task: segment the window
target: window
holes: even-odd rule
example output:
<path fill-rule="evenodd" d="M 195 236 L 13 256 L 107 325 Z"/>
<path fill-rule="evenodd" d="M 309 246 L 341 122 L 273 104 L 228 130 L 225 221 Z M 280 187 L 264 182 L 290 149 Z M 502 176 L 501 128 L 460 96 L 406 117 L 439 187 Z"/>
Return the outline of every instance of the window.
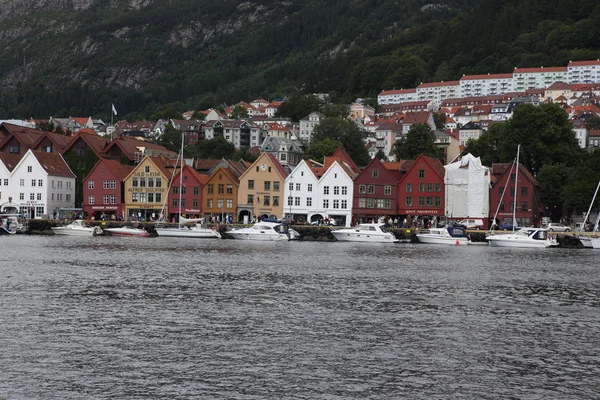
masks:
<path fill-rule="evenodd" d="M 293 204 L 293 198 L 292 196 L 288 196 L 288 198 L 287 205 L 290 206 Z"/>
<path fill-rule="evenodd" d="M 361 208 L 365 208 L 366 206 L 366 199 L 364 198 L 359 198 L 358 205 Z"/>
<path fill-rule="evenodd" d="M 254 180 L 248 180 L 248 189 L 254 189 Z"/>
<path fill-rule="evenodd" d="M 162 203 L 162 194 L 160 193 L 155 193 L 155 202 L 160 203 Z M 116 203 L 116 195 L 115 197 L 115 205 Z"/>
<path fill-rule="evenodd" d="M 499 211 L 505 211 L 505 205 L 504 201 L 502 201 L 500 202 Z"/>
<path fill-rule="evenodd" d="M 224 194 L 224 190 L 225 186 L 224 184 L 218 184 L 218 192 L 216 193 L 220 194 Z"/>
<path fill-rule="evenodd" d="M 231 184 L 227 184 L 226 189 L 226 193 L 228 194 L 232 194 L 233 192 L 233 185 Z"/>
<path fill-rule="evenodd" d="M 4 185 L 7 186 L 8 186 L 9 182 L 8 184 L 8 179 L 4 179 Z"/>
<path fill-rule="evenodd" d="M 348 187 L 346 186 L 342 186 L 342 195 L 347 195 Z"/>
<path fill-rule="evenodd" d="M 273 184 L 273 191 L 278 192 L 279 192 L 280 188 L 280 182 L 278 181 L 274 181 Z"/>
<path fill-rule="evenodd" d="M 180 191 L 182 195 L 186 194 L 187 191 L 187 187 L 184 185 L 183 184 L 180 188 Z"/>
<path fill-rule="evenodd" d="M 146 194 L 145 192 L 141 192 L 139 195 L 140 202 L 146 203 Z"/>
<path fill-rule="evenodd" d="M 279 196 L 273 196 L 273 206 L 279 206 Z"/>
<path fill-rule="evenodd" d="M 514 197 L 515 195 L 515 188 L 513 185 L 510 189 L 511 196 Z"/>
<path fill-rule="evenodd" d="M 36 179 L 32 179 L 32 181 L 31 186 L 34 187 L 36 186 Z"/>
<path fill-rule="evenodd" d="M 109 195 L 104 195 L 103 198 L 103 204 L 109 204 L 110 199 Z"/>
<path fill-rule="evenodd" d="M 301 190 L 301 185 L 300 183 L 296 183 L 296 190 L 299 191 Z"/>
<path fill-rule="evenodd" d="M 145 173 L 150 173 L 150 166 L 145 166 L 144 169 Z"/>
<path fill-rule="evenodd" d="M 89 195 L 88 198 L 88 202 L 90 205 L 94 205 L 95 203 L 95 196 L 93 195 Z"/>
<path fill-rule="evenodd" d="M 177 198 L 173 198 L 172 201 L 172 207 L 178 207 L 178 200 Z"/>
<path fill-rule="evenodd" d="M 133 177 L 132 180 L 132 187 L 137 187 L 139 186 L 139 182 L 137 177 Z"/>
<path fill-rule="evenodd" d="M 425 190 L 425 184 L 421 183 L 420 183 L 418 187 L 418 191 L 420 192 L 424 192 Z"/>
<path fill-rule="evenodd" d="M 264 181 L 264 190 L 266 191 L 270 191 L 271 187 L 271 181 Z"/>
<path fill-rule="evenodd" d="M 419 196 L 418 199 L 418 206 L 424 206 L 425 204 L 425 197 L 423 196 Z"/>
<path fill-rule="evenodd" d="M 339 187 L 340 186 L 334 186 L 333 194 L 335 195 L 339 195 L 340 192 Z"/>
<path fill-rule="evenodd" d="M 341 207 L 342 209 L 346 209 L 348 208 L 347 205 L 347 200 L 341 200 Z"/>
<path fill-rule="evenodd" d="M 421 178 L 425 178 L 425 170 L 419 170 L 418 173 L 418 177 Z"/>
<path fill-rule="evenodd" d="M 32 166 L 28 166 L 27 168 L 27 172 L 30 173 L 32 172 Z"/>
<path fill-rule="evenodd" d="M 186 199 L 181 199 L 181 207 L 185 207 L 186 205 Z"/>
<path fill-rule="evenodd" d="M 528 196 L 528 188 L 526 187 L 521 187 L 521 196 Z"/>
<path fill-rule="evenodd" d="M 155 179 L 155 187 L 160 188 L 162 185 L 162 181 L 160 177 L 156 178 Z M 116 186 L 116 180 L 115 182 L 115 188 Z"/>
<path fill-rule="evenodd" d="M 154 187 L 154 179 L 152 178 L 147 178 L 147 186 L 150 187 Z M 112 182 L 116 182 L 114 181 L 110 181 L 111 183 L 111 188 L 114 189 L 115 187 L 112 187 Z M 114 185 L 116 186 L 116 184 Z"/>
<path fill-rule="evenodd" d="M 137 203 L 138 201 L 138 193 L 132 193 L 131 199 L 132 203 Z"/>
<path fill-rule="evenodd" d="M 195 186 L 193 188 L 193 195 L 197 196 L 198 194 L 199 196 L 199 187 Z"/>
<path fill-rule="evenodd" d="M 37 193 L 36 200 L 41 201 L 42 199 L 42 195 L 41 193 Z"/>
<path fill-rule="evenodd" d="M 375 202 L 376 201 L 372 198 L 368 198 L 367 201 L 367 207 L 370 208 L 374 208 Z"/>
<path fill-rule="evenodd" d="M 360 186 L 359 184 L 359 193 L 366 193 L 366 185 L 361 184 Z"/>
<path fill-rule="evenodd" d="M 306 205 L 307 207 L 311 207 L 312 205 L 312 197 L 307 197 L 306 201 Z"/>
<path fill-rule="evenodd" d="M 412 192 L 412 184 L 406 184 L 406 192 Z"/>
<path fill-rule="evenodd" d="M 339 200 L 335 199 L 334 201 L 333 199 L 333 208 L 335 209 L 339 209 Z"/>
<path fill-rule="evenodd" d="M 289 190 L 289 191 L 293 191 L 294 189 L 294 184 L 290 182 L 288 186 Z"/>
<path fill-rule="evenodd" d="M 214 192 L 214 184 L 208 184 L 207 187 L 207 193 L 209 194 L 213 194 Z"/>
<path fill-rule="evenodd" d="M 323 208 L 329 208 L 329 201 L 328 199 L 324 199 L 323 202 Z"/>
<path fill-rule="evenodd" d="M 324 194 L 327 195 L 329 194 L 329 186 L 324 186 Z"/>
<path fill-rule="evenodd" d="M 95 185 L 95 184 L 94 180 L 89 180 L 88 183 L 88 189 L 93 190 Z"/>
<path fill-rule="evenodd" d="M 294 205 L 296 206 L 300 206 L 300 204 L 301 198 L 299 197 L 295 197 L 294 201 Z"/>
<path fill-rule="evenodd" d="M 435 191 L 437 192 L 441 192 L 441 185 L 440 183 L 436 183 L 435 186 Z"/>
<path fill-rule="evenodd" d="M 25 186 L 24 182 L 26 181 L 22 178 L 20 180 L 20 186 L 23 187 Z"/>
<path fill-rule="evenodd" d="M 428 192 L 432 192 L 433 190 L 433 184 L 429 183 L 427 185 L 427 190 Z"/>
<path fill-rule="evenodd" d="M 308 192 L 312 192 L 312 184 L 307 184 L 307 188 Z"/>
<path fill-rule="evenodd" d="M 247 204 L 254 204 L 254 195 L 250 194 L 248 194 L 247 197 Z"/>
<path fill-rule="evenodd" d="M 194 208 L 198 208 L 199 204 L 199 201 L 197 199 L 193 199 L 192 202 L 192 207 Z"/>
<path fill-rule="evenodd" d="M 373 178 L 377 178 L 379 177 L 379 173 L 378 169 L 373 169 L 372 172 L 372 176 Z"/>
<path fill-rule="evenodd" d="M 287 159 L 287 154 L 285 153 L 281 153 L 280 156 L 280 160 L 282 161 L 286 161 Z"/>
<path fill-rule="evenodd" d="M 405 205 L 408 207 L 412 207 L 412 198 L 411 196 L 407 196 L 405 199 Z"/>
<path fill-rule="evenodd" d="M 498 190 L 498 195 L 501 196 L 502 196 L 504 191 L 504 187 L 499 187 Z"/>
<path fill-rule="evenodd" d="M 140 187 L 146 187 L 146 178 L 140 178 Z"/>
<path fill-rule="evenodd" d="M 109 187 L 109 182 L 108 180 L 104 180 L 103 183 L 103 189 L 108 189 Z"/>
<path fill-rule="evenodd" d="M 391 195 L 391 185 L 385 185 L 384 188 L 384 194 L 387 195 Z"/>
<path fill-rule="evenodd" d="M 213 208 L 213 199 L 207 199 L 207 208 Z"/>
<path fill-rule="evenodd" d="M 373 185 L 368 185 L 368 193 L 370 194 L 374 194 L 375 192 L 375 186 Z"/>
<path fill-rule="evenodd" d="M 528 211 L 528 202 L 526 201 L 521 201 L 520 206 L 520 210 L 523 211 Z"/>
<path fill-rule="evenodd" d="M 224 200 L 222 199 L 217 199 L 217 207 L 221 209 L 223 209 L 224 205 Z"/>
<path fill-rule="evenodd" d="M 263 205 L 266 206 L 270 206 L 270 196 L 263 196 Z"/>
<path fill-rule="evenodd" d="M 233 200 L 231 199 L 227 199 L 226 202 L 226 208 L 231 209 L 233 208 Z"/>
<path fill-rule="evenodd" d="M 178 194 L 179 192 L 179 186 L 173 186 L 172 189 L 172 194 Z"/>
<path fill-rule="evenodd" d="M 437 196 L 435 197 L 434 198 L 435 202 L 435 206 L 441 206 L 441 197 Z"/>
<path fill-rule="evenodd" d="M 9 153 L 16 154 L 14 153 L 19 153 L 19 146 L 17 145 L 15 146 L 9 146 Z"/>

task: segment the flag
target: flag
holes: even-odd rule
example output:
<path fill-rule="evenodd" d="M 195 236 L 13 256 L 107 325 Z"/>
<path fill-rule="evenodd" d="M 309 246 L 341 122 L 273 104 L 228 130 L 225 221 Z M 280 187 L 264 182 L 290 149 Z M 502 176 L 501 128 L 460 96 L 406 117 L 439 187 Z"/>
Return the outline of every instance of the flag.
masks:
<path fill-rule="evenodd" d="M 112 106 L 112 111 L 114 115 L 117 115 L 117 111 L 113 103 Z"/>

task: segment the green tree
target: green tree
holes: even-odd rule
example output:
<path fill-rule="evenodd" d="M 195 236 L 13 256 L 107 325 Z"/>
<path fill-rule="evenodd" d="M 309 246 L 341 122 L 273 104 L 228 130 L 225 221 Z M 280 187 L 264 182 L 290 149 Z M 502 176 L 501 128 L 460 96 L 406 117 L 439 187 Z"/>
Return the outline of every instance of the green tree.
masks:
<path fill-rule="evenodd" d="M 311 159 L 322 163 L 324 161 L 324 157 L 331 156 L 339 148 L 343 148 L 343 144 L 339 141 L 328 138 L 326 138 L 319 141 L 313 141 L 309 144 L 307 149 L 304 154 L 305 159 Z"/>
<path fill-rule="evenodd" d="M 365 146 L 364 140 L 366 137 L 366 132 L 362 131 L 354 122 L 344 118 L 335 117 L 333 118 L 325 118 L 314 128 L 312 136 L 312 143 L 321 141 L 325 139 L 329 139 L 341 143 L 342 147 L 358 166 L 364 166 L 368 164 L 370 160 L 369 154 Z"/>
<path fill-rule="evenodd" d="M 395 143 L 392 151 L 397 159 L 395 160 L 408 159 L 416 159 L 419 154 L 421 154 L 436 158 L 442 157 L 440 151 L 435 144 L 435 134 L 429 125 L 425 123 L 417 123 L 412 125 L 406 135 Z"/>
<path fill-rule="evenodd" d="M 236 105 L 233 109 L 230 115 L 230 118 L 235 119 L 245 119 L 249 117 L 248 111 L 244 107 L 240 105 Z"/>
<path fill-rule="evenodd" d="M 345 104 L 326 104 L 322 106 L 321 112 L 327 117 L 340 117 L 342 118 L 348 116 L 348 106 Z"/>
<path fill-rule="evenodd" d="M 206 117 L 207 116 L 203 113 L 198 111 L 195 111 L 192 116 L 193 119 L 196 119 L 200 121 L 204 121 Z"/>
<path fill-rule="evenodd" d="M 289 117 L 294 121 L 298 121 L 315 111 L 320 111 L 323 106 L 323 101 L 313 95 L 294 95 L 287 101 L 281 104 L 276 115 L 282 117 Z"/>
<path fill-rule="evenodd" d="M 163 120 L 167 120 L 174 119 L 179 120 L 183 119 L 182 113 L 173 107 L 168 107 L 156 111 L 150 115 L 149 120 L 156 121 L 160 119 Z"/>
<path fill-rule="evenodd" d="M 594 117 L 590 117 L 586 122 L 586 128 L 590 130 L 596 130 L 600 129 L 600 117 L 598 116 L 592 116 Z"/>
<path fill-rule="evenodd" d="M 157 138 L 156 143 L 161 145 L 170 150 L 178 153 L 181 148 L 182 132 L 174 128 L 170 123 L 165 126 L 165 131 L 162 135 Z"/>
<path fill-rule="evenodd" d="M 437 130 L 443 130 L 445 127 L 446 120 L 447 118 L 445 113 L 441 112 L 435 112 L 437 113 L 433 113 L 433 117 L 435 125 Z"/>
<path fill-rule="evenodd" d="M 224 138 L 219 136 L 212 139 L 204 140 L 199 140 L 194 146 L 190 146 L 186 155 L 202 159 L 219 159 L 223 158 L 230 159 L 234 158 L 236 151 L 235 146 Z"/>
<path fill-rule="evenodd" d="M 376 154 L 375 157 L 381 160 L 382 161 L 388 161 L 388 157 L 387 157 L 382 149 L 379 149 Z"/>

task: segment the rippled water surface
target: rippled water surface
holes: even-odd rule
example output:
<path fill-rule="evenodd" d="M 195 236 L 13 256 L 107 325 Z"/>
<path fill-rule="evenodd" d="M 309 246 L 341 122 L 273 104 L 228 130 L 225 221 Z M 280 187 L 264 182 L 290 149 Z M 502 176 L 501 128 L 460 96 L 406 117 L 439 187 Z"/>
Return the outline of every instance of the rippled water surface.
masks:
<path fill-rule="evenodd" d="M 16 236 L 0 238 L 0 399 L 106 399 L 111 398 L 210 399 L 600 399 L 600 251 L 552 249 L 502 249 L 479 246 L 390 245 L 304 242 L 256 243 L 246 241 L 163 238 L 93 238 Z"/>

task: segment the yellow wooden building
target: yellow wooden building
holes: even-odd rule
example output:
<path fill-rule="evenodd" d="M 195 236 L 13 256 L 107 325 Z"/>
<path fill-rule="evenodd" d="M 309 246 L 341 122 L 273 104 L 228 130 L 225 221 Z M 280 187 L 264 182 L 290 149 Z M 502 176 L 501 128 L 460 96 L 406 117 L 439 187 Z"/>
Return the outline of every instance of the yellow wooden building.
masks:
<path fill-rule="evenodd" d="M 144 221 L 157 220 L 161 214 L 163 206 L 168 199 L 168 193 L 169 183 L 172 176 L 172 169 L 168 168 L 170 161 L 160 157 L 154 157 L 146 156 L 130 173 L 124 180 L 125 219 L 143 220 Z"/>

